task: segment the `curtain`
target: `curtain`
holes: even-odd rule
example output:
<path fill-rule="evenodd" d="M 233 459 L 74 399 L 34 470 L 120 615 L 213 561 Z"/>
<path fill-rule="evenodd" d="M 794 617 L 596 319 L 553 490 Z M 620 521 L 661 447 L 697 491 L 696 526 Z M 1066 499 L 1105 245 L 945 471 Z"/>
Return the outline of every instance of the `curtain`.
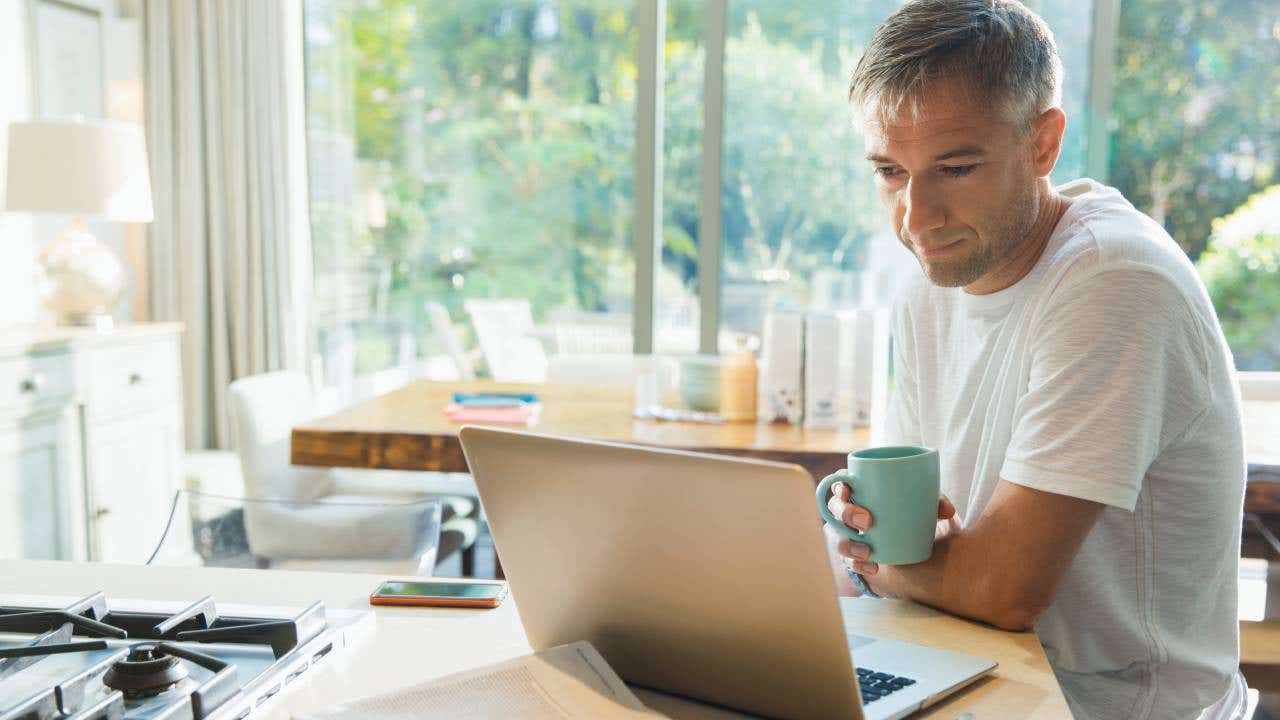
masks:
<path fill-rule="evenodd" d="M 304 128 L 301 0 L 145 0 L 147 122 L 155 205 L 150 244 L 152 318 L 184 322 L 182 361 L 187 446 L 193 449 L 229 446 L 227 385 L 236 378 L 279 369 L 305 370 L 308 355 L 308 302 L 311 277 Z"/>

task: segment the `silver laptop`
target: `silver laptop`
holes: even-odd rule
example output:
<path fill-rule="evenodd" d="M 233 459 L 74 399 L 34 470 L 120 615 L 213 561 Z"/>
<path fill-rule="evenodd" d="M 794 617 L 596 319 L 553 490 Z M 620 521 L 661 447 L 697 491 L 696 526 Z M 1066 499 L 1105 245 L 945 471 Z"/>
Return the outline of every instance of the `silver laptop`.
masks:
<path fill-rule="evenodd" d="M 991 660 L 884 639 L 846 635 L 808 472 L 795 465 L 464 426 L 459 435 L 530 644 L 535 650 L 588 639 L 627 682 L 755 714 L 787 718 L 898 718 L 929 705 L 995 668 Z"/>

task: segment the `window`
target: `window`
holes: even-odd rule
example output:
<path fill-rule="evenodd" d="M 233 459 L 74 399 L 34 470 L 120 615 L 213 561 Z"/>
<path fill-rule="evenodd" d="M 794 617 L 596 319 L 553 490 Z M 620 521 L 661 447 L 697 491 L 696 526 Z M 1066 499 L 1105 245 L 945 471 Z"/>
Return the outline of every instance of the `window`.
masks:
<path fill-rule="evenodd" d="M 1280 370 L 1280 201 L 1280 49 L 1280 5 L 1274 2 L 1242 0 L 1125 0 L 1121 5 L 1114 83 L 1112 181 L 1138 208 L 1162 224 L 1196 264 L 1208 288 L 1239 370 Z"/>
<path fill-rule="evenodd" d="M 655 37 L 640 37 L 636 17 L 642 0 L 306 0 L 308 108 L 319 367 L 328 386 L 389 374 L 395 382 L 444 362 L 425 304 L 439 301 L 460 327 L 467 327 L 464 301 L 474 298 L 523 298 L 539 324 L 566 322 L 588 329 L 582 342 L 628 350 L 637 259 L 633 242 L 637 56 Z M 890 299 L 897 277 L 919 269 L 889 231 L 844 100 L 849 74 L 873 31 L 901 0 L 726 0 L 724 16 L 706 0 L 665 0 L 661 254 L 652 311 L 659 352 L 695 352 L 704 333 L 760 333 L 764 313 L 778 306 L 822 309 Z M 1117 0 L 1029 0 L 1054 31 L 1063 61 L 1067 136 L 1053 179 L 1059 183 L 1088 174 L 1110 183 L 1165 226 L 1202 270 L 1241 369 L 1280 369 L 1280 329 L 1269 310 L 1280 305 L 1276 229 L 1259 230 L 1255 217 L 1275 218 L 1276 190 L 1247 206 L 1250 197 L 1275 186 L 1280 149 L 1280 7 L 1257 0 L 1125 0 L 1112 20 Z M 706 237 L 705 140 L 721 152 L 717 237 Z M 706 108 L 706 79 L 723 82 L 724 96 Z M 718 307 L 704 319 L 698 296 L 717 290 Z M 720 119 L 718 138 L 705 138 L 704 112 Z M 1115 61 L 1100 54 L 1115 40 Z"/>
<path fill-rule="evenodd" d="M 439 301 L 459 325 L 465 318 L 464 301 L 471 298 L 525 298 L 538 321 L 563 313 L 587 313 L 611 321 L 620 315 L 629 334 L 634 266 L 631 237 L 636 35 L 631 2 L 449 2 L 433 0 L 306 0 L 306 48 L 316 328 L 321 370 L 326 386 L 341 385 L 389 371 L 412 372 L 439 350 L 425 304 Z"/>
<path fill-rule="evenodd" d="M 859 271 L 915 270 L 917 264 L 888 231 L 885 211 L 880 205 L 846 99 L 850 73 L 874 30 L 900 3 L 884 0 L 873 2 L 835 0 L 783 3 L 760 0 L 737 0 L 729 2 L 724 67 L 725 81 L 722 180 L 722 328 L 738 332 L 761 333 L 765 313 L 779 306 L 824 309 L 858 303 L 864 284 L 876 276 Z"/>
<path fill-rule="evenodd" d="M 704 0 L 667 0 L 664 55 L 663 186 L 662 262 L 657 272 L 654 306 L 655 350 L 660 353 L 689 354 L 698 351 L 701 309 L 698 295 L 699 233 L 701 219 L 700 180 L 702 165 L 704 90 L 706 51 L 704 39 Z"/>

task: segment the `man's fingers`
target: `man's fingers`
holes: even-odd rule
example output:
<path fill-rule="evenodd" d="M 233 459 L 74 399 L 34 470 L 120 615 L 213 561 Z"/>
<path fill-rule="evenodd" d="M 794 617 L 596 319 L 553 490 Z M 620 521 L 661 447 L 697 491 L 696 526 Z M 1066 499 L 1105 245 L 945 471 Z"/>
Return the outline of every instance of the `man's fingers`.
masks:
<path fill-rule="evenodd" d="M 865 544 L 857 542 L 847 538 L 842 538 L 837 545 L 837 552 L 843 557 L 849 560 L 863 561 L 869 557 L 871 550 L 869 546 Z"/>
<path fill-rule="evenodd" d="M 878 571 L 878 564 L 868 560 L 864 560 L 849 558 L 845 558 L 846 565 L 855 572 L 861 575 L 875 575 Z"/>
<path fill-rule="evenodd" d="M 862 506 L 846 502 L 834 496 L 828 499 L 827 507 L 831 514 L 844 524 L 860 532 L 864 532 L 870 527 L 871 519 L 869 511 Z"/>
<path fill-rule="evenodd" d="M 940 497 L 938 508 L 938 519 L 943 520 L 949 519 L 955 515 L 957 511 L 953 503 L 945 495 Z"/>

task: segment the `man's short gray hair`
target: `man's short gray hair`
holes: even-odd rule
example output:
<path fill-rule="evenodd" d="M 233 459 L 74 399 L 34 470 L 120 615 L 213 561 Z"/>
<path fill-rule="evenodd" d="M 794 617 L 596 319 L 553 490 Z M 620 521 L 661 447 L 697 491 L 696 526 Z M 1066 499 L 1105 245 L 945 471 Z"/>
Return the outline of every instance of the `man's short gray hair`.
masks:
<path fill-rule="evenodd" d="M 910 118 L 919 118 L 919 102 L 925 86 L 938 79 L 951 83 L 973 100 L 1018 124 L 1028 123 L 1048 108 L 1060 105 L 1062 67 L 1052 32 L 1041 18 L 1016 0 L 912 0 L 890 16 L 877 30 L 853 73 L 848 95 L 860 118 L 890 122 L 904 113 Z"/>

